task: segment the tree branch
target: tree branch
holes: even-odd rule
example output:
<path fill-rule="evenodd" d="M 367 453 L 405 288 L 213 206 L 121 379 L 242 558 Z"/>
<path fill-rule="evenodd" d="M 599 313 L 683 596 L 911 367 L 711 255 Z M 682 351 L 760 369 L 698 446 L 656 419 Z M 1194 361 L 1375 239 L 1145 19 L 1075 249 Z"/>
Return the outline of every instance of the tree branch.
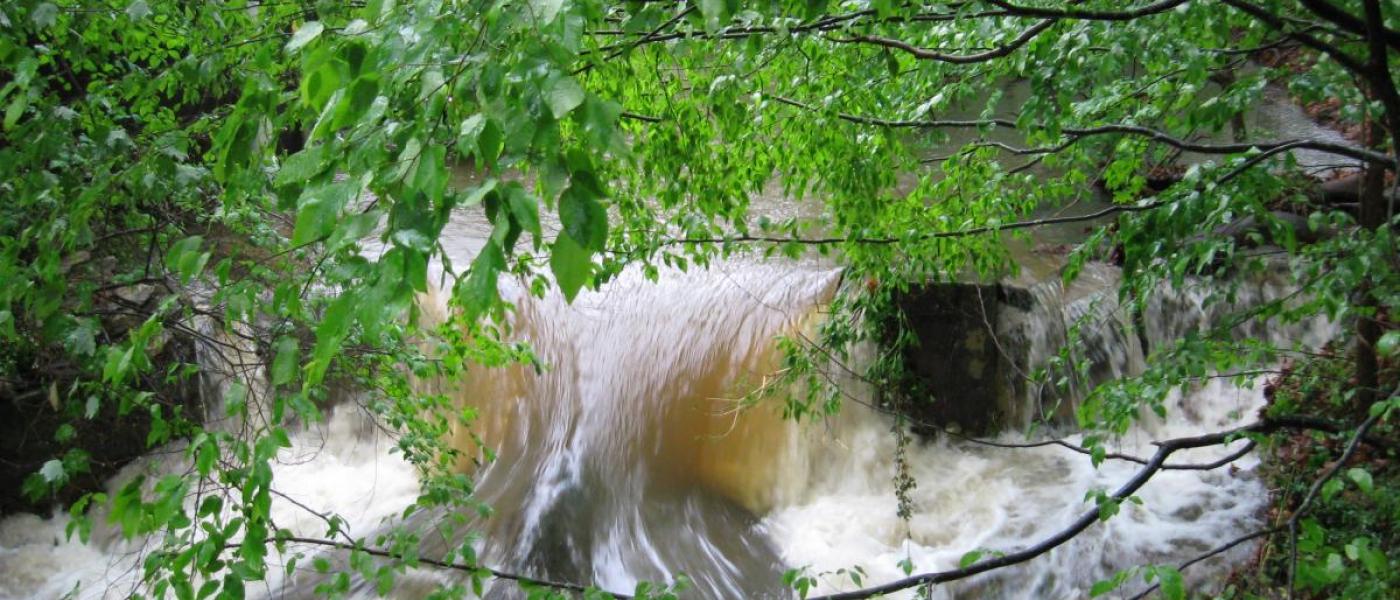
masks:
<path fill-rule="evenodd" d="M 1306 512 L 1312 499 L 1319 490 L 1343 468 L 1361 442 L 1375 444 L 1374 439 L 1369 436 L 1368 431 L 1376 422 L 1379 415 L 1373 415 L 1359 426 L 1338 461 L 1312 485 L 1303 502 L 1284 524 L 1252 532 L 1231 540 L 1179 565 L 1177 570 L 1182 571 L 1196 564 L 1227 551 L 1244 542 L 1286 531 L 1292 536 L 1298 522 Z M 1302 429 L 1317 429 L 1335 433 L 1340 432 L 1340 426 L 1330 422 L 1305 418 L 1298 418 L 1291 421 L 1283 421 L 1279 425 L 1290 426 L 1297 426 Z M 1159 588 L 1161 583 L 1150 586 L 1129 600 L 1141 600 Z M 1293 564 L 1290 563 L 1289 575 L 1290 591 L 1292 586 Z M 1296 559 L 1296 549 L 1292 558 Z"/>
<path fill-rule="evenodd" d="M 1289 31 L 1283 19 L 1264 8 L 1243 0 L 1221 0 L 1226 4 L 1248 14 L 1256 19 L 1314 49 L 1326 54 L 1351 71 L 1359 76 L 1366 77 L 1366 67 L 1361 61 L 1343 51 L 1339 48 L 1303 31 Z"/>
<path fill-rule="evenodd" d="M 1025 45 L 1057 22 L 1053 19 L 1047 19 L 1031 27 L 1010 42 L 987 51 L 973 54 L 947 54 L 915 46 L 899 40 L 871 35 L 861 35 L 848 38 L 826 38 L 834 42 L 871 44 L 899 50 L 910 54 L 922 60 L 931 60 L 955 64 L 971 64 L 990 61 L 1009 55 Z"/>
<path fill-rule="evenodd" d="M 1286 145 L 1290 149 L 1309 149 L 1352 158 L 1362 161 L 1389 167 L 1395 162 L 1386 154 L 1350 145 L 1314 139 L 1298 139 L 1266 142 L 1215 144 L 1200 143 L 1178 138 L 1163 131 L 1144 126 L 1121 124 L 1112 124 L 1092 127 L 1062 127 L 1062 134 L 1073 137 L 1083 137 L 1114 134 L 1135 135 L 1182 150 L 1204 154 L 1238 154 L 1254 150 L 1269 151 Z M 1018 129 L 1016 122 L 1009 119 L 943 120 L 936 119 L 918 120 L 892 120 L 868 117 L 837 112 L 837 118 L 859 124 L 891 128 L 972 128 L 993 126 Z M 770 97 L 780 103 L 813 112 L 822 112 L 817 107 L 786 97 L 774 95 Z"/>
<path fill-rule="evenodd" d="M 1368 35 L 1367 24 L 1361 19 L 1337 7 L 1326 0 L 1299 0 L 1300 4 L 1314 14 L 1350 32 L 1363 35 Z M 1400 52 L 1400 32 L 1382 27 L 1381 32 L 1387 45 Z"/>
<path fill-rule="evenodd" d="M 1205 553 L 1183 563 L 1177 567 L 1178 571 L 1182 571 L 1198 563 L 1228 551 L 1242 543 L 1282 531 L 1283 527 L 1273 527 L 1268 529 L 1257 530 L 1233 539 L 1210 550 Z M 1141 600 L 1160 588 L 1160 583 L 1156 583 L 1130 598 L 1130 600 Z"/>
<path fill-rule="evenodd" d="M 1044 554 L 1072 539 L 1099 520 L 1099 510 L 1095 508 L 1085 512 L 1068 526 L 1057 533 L 1027 548 L 975 563 L 966 567 L 944 571 L 923 573 L 903 578 L 886 584 L 810 598 L 810 600 L 858 600 L 891 593 L 919 586 L 943 583 L 963 579 L 992 570 L 1025 562 Z M 1178 438 L 1159 442 L 1157 450 L 1145 466 L 1113 493 L 1112 500 L 1123 501 L 1143 486 L 1157 473 L 1162 470 L 1168 457 L 1180 450 L 1218 445 L 1231 441 L 1240 435 L 1261 428 L 1263 423 L 1257 423 L 1231 430 L 1197 436 Z"/>
<path fill-rule="evenodd" d="M 1119 11 L 1102 11 L 1079 9 L 1057 9 L 1017 5 L 1003 0 L 986 0 L 991 4 L 1003 9 L 1009 13 L 1019 16 L 1029 16 L 1052 19 L 1107 21 L 1127 21 L 1167 11 L 1184 4 L 1190 0 L 1163 0 L 1134 9 Z"/>
<path fill-rule="evenodd" d="M 806 245 L 828 245 L 848 242 L 879 245 L 900 243 L 905 241 L 963 237 L 995 232 L 1028 228 L 1050 225 L 1090 221 L 1121 212 L 1138 212 L 1153 209 L 1163 205 L 1162 200 L 1133 205 L 1114 205 L 1095 212 L 1082 215 L 1036 219 L 993 226 L 989 225 L 950 231 L 927 232 L 910 238 L 884 237 L 856 238 L 843 237 L 795 238 L 746 234 L 719 238 L 683 238 L 660 241 L 660 246 L 670 246 L 686 244 L 747 242 L 768 243 L 794 243 Z"/>
<path fill-rule="evenodd" d="M 603 61 L 611 60 L 620 56 L 636 48 L 647 40 L 656 36 L 661 32 L 675 25 L 696 9 L 696 5 L 690 5 L 668 20 L 659 25 L 647 34 L 630 43 L 623 46 L 611 52 L 603 58 Z M 593 67 L 593 63 L 589 63 L 574 71 L 572 75 L 576 75 L 585 72 Z"/>

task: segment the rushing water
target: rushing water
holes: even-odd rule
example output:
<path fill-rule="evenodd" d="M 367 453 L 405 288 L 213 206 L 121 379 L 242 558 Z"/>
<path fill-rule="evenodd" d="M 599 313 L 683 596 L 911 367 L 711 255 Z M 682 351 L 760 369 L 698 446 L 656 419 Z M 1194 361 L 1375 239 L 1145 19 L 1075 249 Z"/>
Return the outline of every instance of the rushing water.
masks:
<path fill-rule="evenodd" d="M 732 260 L 705 271 L 665 273 L 655 285 L 632 273 L 569 304 L 520 296 L 515 326 L 549 367 L 540 374 L 521 369 L 482 374 L 458 392 L 481 412 L 480 433 L 500 449 L 499 459 L 478 474 L 478 492 L 497 512 L 474 525 L 485 534 L 478 551 L 489 564 L 558 580 L 589 581 L 611 590 L 630 591 L 638 580 L 665 580 L 682 571 L 696 582 L 695 596 L 722 598 L 782 596 L 781 573 L 789 567 L 808 567 L 826 591 L 854 587 L 847 575 L 823 574 L 859 565 L 869 583 L 897 578 L 905 558 L 920 570 L 951 568 L 971 549 L 1013 550 L 1052 534 L 1086 509 L 1085 490 L 1117 488 L 1138 466 L 1111 460 L 1096 470 L 1085 457 L 1060 448 L 1006 449 L 942 439 L 911 446 L 914 516 L 898 519 L 893 488 L 895 443 L 889 419 L 853 403 L 829 421 L 799 426 L 779 419 L 771 406 L 736 413 L 733 401 L 775 369 L 774 336 L 807 328 L 838 285 L 838 271 L 817 266 Z M 1029 564 L 936 591 L 1006 597 L 1082 597 L 1094 581 L 1136 564 L 1176 562 L 1258 525 L 1266 494 L 1253 472 L 1253 458 L 1226 470 L 1163 472 L 1137 494 L 1144 501 Z M 345 404 L 323 422 L 299 432 L 275 469 L 275 522 L 310 537 L 324 533 L 324 523 L 305 508 L 347 517 L 352 535 L 369 534 L 399 513 L 417 494 L 412 468 L 387 451 L 392 443 L 353 404 Z M 63 541 L 64 519 L 20 515 L 0 522 L 0 596 L 47 598 L 77 589 L 77 598 L 123 596 L 133 588 L 143 541 L 121 541 L 100 529 L 91 547 Z M 1260 392 L 1215 379 L 1177 398 L 1167 421 L 1143 424 L 1120 443 L 1123 452 L 1150 453 L 1150 440 L 1216 429 L 1250 420 L 1262 401 Z M 1201 291 L 1166 294 L 1147 317 L 1153 337 L 1168 338 L 1210 319 L 1199 307 Z M 315 580 L 304 576 L 270 581 L 263 590 L 269 596 L 302 597 Z M 1140 368 L 1141 356 L 1128 349 L 1099 348 L 1123 372 Z M 443 574 L 412 577 L 398 593 L 415 598 Z M 178 461 L 155 455 L 127 471 L 172 469 Z M 1203 449 L 1176 458 L 1205 461 L 1227 449 Z M 1315 323 L 1312 330 L 1286 332 L 1319 341 L 1329 328 Z M 1283 287 L 1253 287 L 1254 298 L 1278 296 Z M 1070 314 L 1083 309 L 1072 299 L 1059 305 Z M 1106 346 L 1123 336 L 1096 337 Z"/>

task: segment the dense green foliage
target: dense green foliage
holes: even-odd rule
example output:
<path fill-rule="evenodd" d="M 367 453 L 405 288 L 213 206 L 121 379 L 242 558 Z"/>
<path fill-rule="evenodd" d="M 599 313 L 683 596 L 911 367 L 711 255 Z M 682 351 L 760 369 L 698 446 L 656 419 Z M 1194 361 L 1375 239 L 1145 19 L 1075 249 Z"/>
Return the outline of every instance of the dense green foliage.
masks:
<path fill-rule="evenodd" d="M 127 537 L 158 533 L 161 548 L 143 565 L 150 595 L 239 597 L 287 540 L 269 519 L 272 460 L 296 424 L 318 419 L 335 381 L 365 390 L 367 404 L 399 434 L 398 449 L 422 471 L 423 495 L 413 508 L 477 506 L 446 434 L 473 416 L 413 381 L 458 376 L 469 366 L 533 361 L 527 348 L 507 343 L 498 279 L 518 276 L 540 295 L 555 287 L 568 299 L 628 268 L 703 265 L 731 252 L 831 252 L 853 282 L 823 329 L 821 354 L 793 342 L 787 372 L 809 392 L 787 400 L 789 416 L 812 419 L 839 409 L 839 392 L 821 384 L 816 364 L 857 340 L 886 336 L 873 326 L 902 292 L 931 280 L 1013 272 L 1008 243 L 1049 212 L 1093 201 L 1095 184 L 1107 191 L 1106 217 L 1071 255 L 1067 280 L 1088 260 L 1121 259 L 1125 304 L 1144 304 L 1161 282 L 1216 281 L 1214 302 L 1230 300 L 1232 274 L 1267 268 L 1261 242 L 1274 244 L 1310 295 L 1253 309 L 1238 318 L 1286 322 L 1317 314 L 1384 325 L 1400 304 L 1392 210 L 1368 224 L 1377 201 L 1364 193 L 1359 212 L 1319 203 L 1289 149 L 1306 148 L 1393 175 L 1400 109 L 1393 80 L 1400 75 L 1400 12 L 1392 2 L 1328 3 L 1360 24 L 1349 27 L 1296 0 L 1117 2 L 652 2 L 460 0 L 279 1 L 19 0 L 0 7 L 3 127 L 0 155 L 0 392 L 79 420 L 141 417 L 148 447 L 179 442 L 193 469 L 155 482 L 135 480 L 115 495 L 87 494 L 71 504 L 75 534 L 87 536 L 91 507 L 105 504 Z M 1226 326 L 1157 352 L 1147 375 L 1096 391 L 1080 412 L 1080 424 L 1110 437 L 1193 376 L 1273 362 L 1286 350 L 1234 339 Z M 1337 99 L 1340 119 L 1368 127 L 1362 146 L 1277 137 L 1237 126 L 1272 86 L 1286 86 L 1300 102 Z M 439 238 L 452 213 L 484 213 L 494 230 L 469 265 L 445 263 L 455 315 L 447 325 L 421 326 L 415 299 L 429 290 L 428 264 L 448 260 Z M 402 529 L 374 540 L 352 539 L 349 567 L 388 590 L 397 572 L 420 567 L 416 547 L 427 532 Z M 36 500 L 64 490 L 91 466 L 89 451 L 70 425 L 24 487 Z M 190 407 L 168 387 L 201 369 L 161 353 L 180 340 L 217 351 L 202 369 L 234 382 L 220 407 Z M 1363 377 L 1356 415 L 1388 419 L 1400 399 Z M 1252 65 L 1253 53 L 1283 46 L 1316 58 L 1307 70 Z M 465 565 L 477 585 L 490 576 L 464 541 L 436 561 Z M 777 192 L 804 202 L 802 211 L 764 213 L 753 199 Z M 901 379 L 892 349 L 865 376 L 892 389 Z M 1279 211 L 1303 215 L 1308 229 L 1346 232 L 1306 245 Z M 1152 169 L 1181 167 L 1184 176 L 1162 188 L 1148 186 Z M 1261 225 L 1244 236 L 1209 234 L 1248 216 Z M 1393 332 L 1361 334 L 1362 346 L 1394 347 Z M 328 596 L 349 589 L 348 573 L 323 585 Z M 396 560 L 372 563 L 364 549 L 382 549 Z M 205 427 L 205 413 L 239 426 Z M 1173 568 L 1152 575 L 1179 581 Z"/>

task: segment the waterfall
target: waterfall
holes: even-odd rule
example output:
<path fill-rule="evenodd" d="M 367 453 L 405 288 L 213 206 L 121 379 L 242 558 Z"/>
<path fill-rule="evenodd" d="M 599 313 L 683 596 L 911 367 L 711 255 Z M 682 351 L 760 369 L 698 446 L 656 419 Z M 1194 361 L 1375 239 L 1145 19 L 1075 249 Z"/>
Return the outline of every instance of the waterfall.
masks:
<path fill-rule="evenodd" d="M 516 335 L 530 343 L 546 368 L 480 370 L 449 388 L 481 415 L 477 432 L 497 449 L 499 458 L 476 473 L 478 497 L 495 509 L 490 517 L 473 517 L 480 557 L 493 567 L 629 593 L 638 580 L 667 581 L 684 572 L 696 583 L 690 595 L 702 598 L 786 597 L 782 572 L 805 567 L 823 592 L 859 587 L 841 570 L 859 566 L 867 584 L 902 577 L 901 560 L 919 571 L 952 568 L 969 549 L 1016 550 L 1052 534 L 1086 510 L 1085 490 L 1115 488 L 1139 466 L 1112 460 L 1095 469 L 1084 456 L 1056 447 L 1007 449 L 944 438 L 912 442 L 906 457 L 918 485 L 911 493 L 914 515 L 906 521 L 896 516 L 894 439 L 891 419 L 852 401 L 828 421 L 798 424 L 780 419 L 776 405 L 737 410 L 736 400 L 779 367 L 773 337 L 808 328 L 835 291 L 840 272 L 826 266 L 734 259 L 703 270 L 665 272 L 653 283 L 634 270 L 568 304 L 556 296 L 531 297 L 519 286 L 505 285 Z M 1260 525 L 1267 496 L 1248 457 L 1227 470 L 1162 472 L 1113 518 L 1036 561 L 933 590 L 936 596 L 1082 598 L 1095 581 L 1137 564 L 1178 562 Z M 414 470 L 389 450 L 393 442 L 351 401 L 331 409 L 326 420 L 298 430 L 274 467 L 274 520 L 297 534 L 321 535 L 326 524 L 310 511 L 342 514 L 351 535 L 370 535 L 394 520 L 418 494 Z M 15 515 L 0 522 L 0 598 L 125 597 L 137 583 L 143 540 L 123 541 L 100 526 L 91 546 L 64 541 L 65 518 Z M 996 327 L 1021 332 L 998 342 L 1020 346 L 1027 369 L 1045 358 L 1064 335 L 1064 323 L 1101 311 L 1081 348 L 1107 377 L 1129 374 L 1142 366 L 1141 350 L 1112 299 L 1116 279 L 1100 272 L 1086 277 L 1083 289 L 1035 288 L 1033 304 L 1003 314 Z M 1150 440 L 1224 428 L 1248 421 L 1263 402 L 1261 390 L 1213 378 L 1174 397 L 1169 419 L 1144 423 L 1117 443 L 1122 453 L 1150 453 Z M 1201 290 L 1164 290 L 1145 316 L 1150 343 L 1157 344 L 1216 318 L 1201 306 Z M 249 588 L 262 597 L 303 597 L 318 579 L 306 569 L 288 578 L 274 567 L 269 581 Z M 114 477 L 113 485 L 140 471 L 168 472 L 182 467 L 178 459 L 158 451 Z M 395 594 L 417 598 L 453 572 L 426 572 L 403 579 Z M 1250 551 L 1244 546 L 1189 572 L 1196 579 L 1218 572 Z M 1234 447 L 1185 451 L 1174 460 L 1203 462 L 1224 455 Z M 1267 282 L 1241 302 L 1278 297 L 1287 286 Z M 1303 336 L 1319 344 L 1331 326 L 1312 322 Z M 1300 332 L 1250 330 L 1281 341 Z M 487 596 L 512 597 L 508 581 Z M 1011 430 L 997 440 L 1025 441 Z M 420 513 L 417 523 L 443 515 Z"/>

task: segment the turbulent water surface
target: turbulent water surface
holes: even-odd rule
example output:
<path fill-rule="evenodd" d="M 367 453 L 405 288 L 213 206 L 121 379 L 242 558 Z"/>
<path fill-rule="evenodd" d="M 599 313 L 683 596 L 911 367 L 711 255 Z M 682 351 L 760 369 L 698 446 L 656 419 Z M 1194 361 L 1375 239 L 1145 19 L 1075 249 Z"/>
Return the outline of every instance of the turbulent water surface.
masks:
<path fill-rule="evenodd" d="M 497 461 L 478 473 L 480 497 L 497 511 L 475 526 L 485 532 L 480 554 L 493 565 L 558 580 L 590 581 L 610 590 L 630 591 L 638 580 L 664 580 L 684 572 L 695 581 L 695 596 L 722 598 L 782 596 L 781 572 L 806 566 L 826 591 L 852 588 L 851 578 L 831 572 L 859 566 L 873 583 L 899 577 L 903 559 L 921 570 L 950 568 L 972 548 L 1012 550 L 1051 535 L 1086 509 L 1085 490 L 1116 488 L 1137 469 L 1135 464 L 1110 461 L 1095 470 L 1085 457 L 1057 447 L 1006 449 L 943 439 L 910 447 L 914 516 L 898 519 L 893 489 L 895 442 L 889 419 L 851 402 L 840 417 L 801 426 L 779 419 L 772 406 L 737 412 L 734 400 L 776 368 L 773 336 L 803 331 L 837 287 L 839 272 L 819 266 L 735 261 L 704 271 L 665 274 L 655 285 L 631 273 L 568 306 L 557 298 L 520 298 L 516 327 L 549 367 L 540 374 L 520 369 L 486 373 L 460 386 L 458 394 L 482 413 L 479 434 L 501 450 Z M 1178 561 L 1258 525 L 1265 494 L 1247 458 L 1232 470 L 1163 472 L 1137 494 L 1144 502 L 1126 505 L 1124 513 L 1031 564 L 937 591 L 1008 597 L 1080 597 L 1095 580 L 1132 565 Z M 324 523 L 305 508 L 344 515 L 353 534 L 369 534 L 399 513 L 417 494 L 412 469 L 388 451 L 391 443 L 352 403 L 296 435 L 276 468 L 276 522 L 301 534 L 323 535 Z M 118 540 L 99 530 L 91 547 L 63 541 L 64 519 L 20 515 L 0 524 L 0 593 L 10 597 L 115 597 L 132 591 L 144 542 Z M 1121 442 L 1124 452 L 1150 453 L 1149 440 L 1231 426 L 1248 420 L 1261 403 L 1260 391 L 1213 380 L 1177 398 L 1168 421 L 1145 424 Z M 1191 293 L 1177 293 L 1148 316 L 1156 336 L 1165 337 L 1205 320 Z M 270 596 L 302 596 L 312 579 L 271 580 L 261 591 Z M 1129 371 L 1140 358 L 1132 347 L 1104 350 Z M 399 593 L 412 598 L 436 580 L 430 576 L 406 583 Z M 127 470 L 172 468 L 159 455 Z M 1222 447 L 1178 458 L 1204 460 L 1227 452 Z M 1259 287 L 1256 296 L 1280 293 Z"/>

